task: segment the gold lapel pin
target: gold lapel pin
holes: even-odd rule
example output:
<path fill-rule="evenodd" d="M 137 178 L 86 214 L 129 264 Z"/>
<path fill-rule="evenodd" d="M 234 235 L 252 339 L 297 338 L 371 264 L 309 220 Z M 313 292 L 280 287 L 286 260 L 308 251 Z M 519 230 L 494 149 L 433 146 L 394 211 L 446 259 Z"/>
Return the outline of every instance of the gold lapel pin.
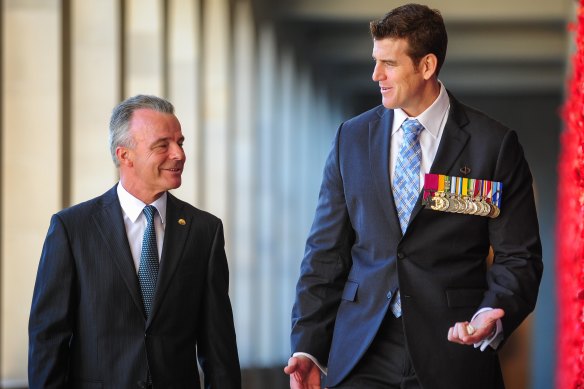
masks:
<path fill-rule="evenodd" d="M 179 224 L 184 226 L 185 224 L 186 226 L 186 221 L 184 219 L 180 218 L 178 221 Z"/>
<path fill-rule="evenodd" d="M 460 168 L 460 172 L 464 175 L 468 175 L 471 171 L 472 170 L 468 167 L 466 166 L 462 166 L 464 167 Z"/>

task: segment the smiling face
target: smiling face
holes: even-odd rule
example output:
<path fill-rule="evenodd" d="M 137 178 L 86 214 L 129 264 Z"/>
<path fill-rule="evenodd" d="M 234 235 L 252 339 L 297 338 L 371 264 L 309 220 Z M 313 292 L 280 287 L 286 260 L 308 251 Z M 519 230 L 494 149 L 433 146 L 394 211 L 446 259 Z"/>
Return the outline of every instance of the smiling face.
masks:
<path fill-rule="evenodd" d="M 384 107 L 391 109 L 401 108 L 411 117 L 417 116 L 432 104 L 439 92 L 439 85 L 435 74 L 436 66 L 436 56 L 429 54 L 425 56 L 416 65 L 408 53 L 408 41 L 404 39 L 385 38 L 383 39 L 374 39 L 372 56 L 375 62 L 375 66 L 372 77 L 373 81 L 378 82 Z"/>
<path fill-rule="evenodd" d="M 116 150 L 116 154 L 120 162 L 120 180 L 123 186 L 127 191 L 148 205 L 168 190 L 178 188 L 181 184 L 181 177 L 186 158 L 183 148 L 184 139 L 179 121 L 173 114 L 163 113 L 150 109 L 139 109 L 133 112 L 129 125 L 129 132 L 133 140 L 134 148 L 119 146 Z"/>

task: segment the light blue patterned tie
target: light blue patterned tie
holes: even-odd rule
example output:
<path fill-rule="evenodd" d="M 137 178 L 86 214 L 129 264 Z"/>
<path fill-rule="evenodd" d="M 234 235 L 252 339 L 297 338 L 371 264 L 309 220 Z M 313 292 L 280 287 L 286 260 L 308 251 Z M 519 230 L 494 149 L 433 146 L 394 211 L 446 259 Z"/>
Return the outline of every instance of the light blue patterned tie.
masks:
<path fill-rule="evenodd" d="M 150 316 L 156 285 L 159 267 L 158 254 L 154 217 L 156 213 L 156 208 L 151 205 L 147 205 L 143 210 L 147 220 L 147 225 L 144 234 L 141 253 L 138 275 L 146 317 Z"/>
<path fill-rule="evenodd" d="M 404 136 L 396 164 L 393 183 L 393 193 L 401 229 L 403 234 L 406 231 L 409 221 L 410 216 L 420 192 L 420 181 L 421 149 L 419 141 L 420 134 L 424 127 L 416 119 L 407 119 L 402 125 Z M 401 317 L 401 302 L 399 288 L 391 305 L 392 313 L 397 317 Z"/>
<path fill-rule="evenodd" d="M 419 141 L 419 136 L 423 127 L 416 119 L 407 119 L 402 125 L 404 136 L 395 169 L 393 184 L 393 193 L 401 229 L 403 234 L 405 233 L 411 213 L 419 195 L 420 191 L 419 185 L 420 181 L 421 149 Z"/>

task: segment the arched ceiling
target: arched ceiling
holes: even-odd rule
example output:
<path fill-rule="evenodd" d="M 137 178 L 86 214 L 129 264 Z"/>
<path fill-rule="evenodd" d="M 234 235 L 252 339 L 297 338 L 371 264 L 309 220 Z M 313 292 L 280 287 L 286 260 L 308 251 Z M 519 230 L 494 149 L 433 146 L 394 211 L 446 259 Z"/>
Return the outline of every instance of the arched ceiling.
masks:
<path fill-rule="evenodd" d="M 449 89 L 459 92 L 504 93 L 517 91 L 544 92 L 563 88 L 566 70 L 566 60 L 569 56 L 568 21 L 573 12 L 574 2 L 570 0 L 492 0 L 488 1 L 445 0 L 426 2 L 430 7 L 439 9 L 444 17 L 449 37 L 447 59 L 440 76 Z M 354 100 L 350 105 L 356 108 L 379 99 L 378 90 L 372 80 L 371 40 L 368 29 L 369 21 L 380 18 L 389 10 L 404 3 L 395 1 L 376 0 L 254 0 L 255 15 L 259 22 L 274 23 L 281 44 L 292 45 L 298 56 L 310 66 L 318 82 L 325 83 L 330 90 Z"/>

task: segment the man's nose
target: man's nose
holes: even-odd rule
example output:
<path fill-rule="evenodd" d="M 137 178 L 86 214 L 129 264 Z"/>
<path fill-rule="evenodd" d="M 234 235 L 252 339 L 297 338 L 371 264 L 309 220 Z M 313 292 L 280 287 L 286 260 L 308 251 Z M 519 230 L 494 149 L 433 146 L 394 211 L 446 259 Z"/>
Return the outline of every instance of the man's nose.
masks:
<path fill-rule="evenodd" d="M 379 81 L 383 79 L 383 72 L 381 72 L 380 67 L 380 65 L 376 63 L 373 70 L 372 76 L 372 80 L 376 82 Z"/>
<path fill-rule="evenodd" d="M 176 144 L 172 146 L 171 153 L 171 159 L 178 160 L 184 160 L 186 157 L 184 150 L 180 145 Z"/>

